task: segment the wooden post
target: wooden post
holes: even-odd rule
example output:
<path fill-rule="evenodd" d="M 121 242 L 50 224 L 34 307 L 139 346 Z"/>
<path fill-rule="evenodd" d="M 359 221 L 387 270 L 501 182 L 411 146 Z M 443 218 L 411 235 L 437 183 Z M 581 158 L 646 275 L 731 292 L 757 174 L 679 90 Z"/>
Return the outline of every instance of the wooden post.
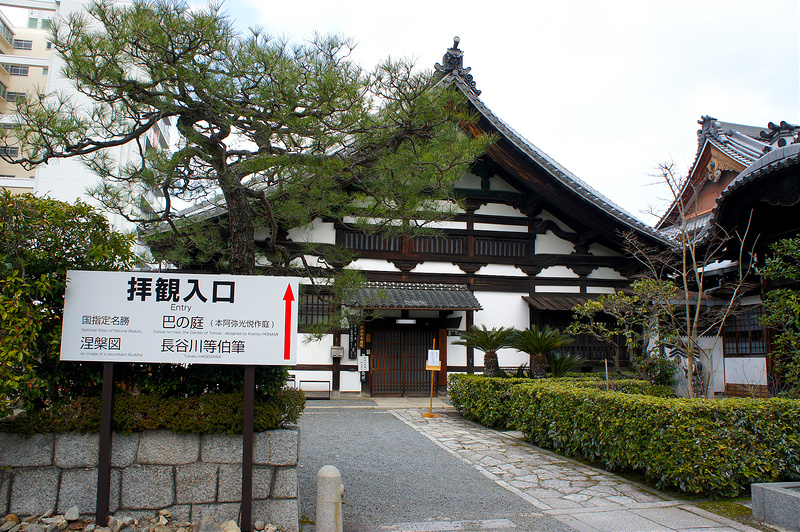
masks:
<path fill-rule="evenodd" d="M 434 392 L 434 388 L 435 374 L 437 370 L 441 368 L 441 361 L 438 366 L 434 365 L 426 364 L 426 369 L 431 370 L 431 381 L 430 402 L 430 406 L 429 413 L 422 413 L 423 417 L 435 418 L 439 417 L 439 414 L 434 414 L 432 411 L 432 404 Z M 434 337 L 433 342 L 433 348 L 435 351 L 436 345 L 436 340 Z"/>

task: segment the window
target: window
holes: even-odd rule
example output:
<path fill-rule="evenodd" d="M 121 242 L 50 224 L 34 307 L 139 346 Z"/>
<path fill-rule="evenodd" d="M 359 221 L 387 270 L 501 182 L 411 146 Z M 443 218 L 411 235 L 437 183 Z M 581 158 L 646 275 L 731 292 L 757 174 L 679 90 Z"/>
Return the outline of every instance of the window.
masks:
<path fill-rule="evenodd" d="M 47 50 L 51 50 L 52 48 L 52 44 L 51 42 L 47 42 L 46 44 L 46 48 Z"/>
<path fill-rule="evenodd" d="M 8 178 L 12 178 L 12 179 L 16 177 L 15 175 L 1 174 L 0 175 L 0 179 Z"/>
<path fill-rule="evenodd" d="M 21 99 L 25 99 L 27 93 L 23 92 L 11 91 L 7 91 L 6 94 L 6 100 L 9 102 L 15 102 Z"/>
<path fill-rule="evenodd" d="M 29 70 L 29 66 L 11 65 L 2 65 L 8 73 L 13 76 L 28 76 Z"/>
<path fill-rule="evenodd" d="M 28 28 L 37 28 L 38 26 L 38 18 L 32 17 L 28 19 Z"/>
<path fill-rule="evenodd" d="M 28 40 L 14 39 L 13 42 L 13 48 L 20 50 L 32 50 L 32 41 Z"/>
<path fill-rule="evenodd" d="M 0 156 L 17 157 L 19 156 L 19 148 L 11 146 L 0 146 Z"/>
<path fill-rule="evenodd" d="M 43 75 L 47 75 L 49 71 L 49 67 L 43 67 L 42 69 L 42 73 Z"/>
<path fill-rule="evenodd" d="M 759 305 L 746 308 L 741 312 L 728 318 L 723 327 L 723 352 L 725 357 L 738 357 L 763 356 L 767 353 L 764 338 L 764 331 L 760 323 L 760 319 L 763 315 L 763 307 Z"/>
<path fill-rule="evenodd" d="M 50 29 L 52 26 L 52 20 L 50 19 L 43 19 L 41 23 L 41 28 L 44 29 Z"/>
<path fill-rule="evenodd" d="M 306 293 L 301 289 L 298 311 L 298 330 L 301 332 L 308 332 L 312 330 L 313 326 L 323 325 L 329 323 L 334 311 L 333 306 L 333 300 L 332 296 L 328 294 Z"/>

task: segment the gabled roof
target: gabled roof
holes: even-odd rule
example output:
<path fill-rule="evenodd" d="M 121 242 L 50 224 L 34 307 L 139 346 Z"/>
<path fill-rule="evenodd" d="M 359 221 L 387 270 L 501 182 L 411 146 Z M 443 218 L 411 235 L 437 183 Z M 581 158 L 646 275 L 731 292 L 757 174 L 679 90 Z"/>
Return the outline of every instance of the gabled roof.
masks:
<path fill-rule="evenodd" d="M 471 69 L 463 67 L 463 51 L 458 48 L 459 38 L 455 36 L 453 48 L 449 48 L 443 59 L 443 64 L 436 64 L 435 69 L 441 73 L 443 82 L 454 84 L 464 94 L 481 116 L 487 120 L 494 129 L 529 159 L 544 170 L 558 182 L 584 201 L 588 202 L 623 225 L 662 243 L 671 242 L 662 233 L 638 220 L 585 182 L 580 179 L 517 132 L 491 111 L 479 98 L 480 92 L 477 88 L 473 77 L 470 73 Z"/>
<path fill-rule="evenodd" d="M 711 116 L 704 116 L 697 122 L 702 128 L 697 132 L 698 138 L 698 148 L 695 161 L 691 170 L 698 164 L 698 160 L 707 143 L 712 145 L 729 157 L 746 167 L 753 163 L 763 155 L 770 142 L 763 140 L 763 135 L 769 135 L 768 129 L 719 121 Z"/>
<path fill-rule="evenodd" d="M 356 308 L 372 309 L 441 310 L 481 310 L 482 308 L 472 292 L 465 285 L 418 283 L 380 282 L 367 282 L 364 287 L 358 290 L 348 302 L 348 306 Z"/>

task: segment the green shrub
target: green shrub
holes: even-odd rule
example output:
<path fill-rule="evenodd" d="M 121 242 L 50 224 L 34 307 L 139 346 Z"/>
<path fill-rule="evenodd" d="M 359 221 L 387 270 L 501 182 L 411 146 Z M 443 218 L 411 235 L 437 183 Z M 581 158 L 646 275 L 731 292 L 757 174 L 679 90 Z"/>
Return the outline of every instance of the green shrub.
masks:
<path fill-rule="evenodd" d="M 214 394 L 185 398 L 168 398 L 144 395 L 118 394 L 114 399 L 113 430 L 123 433 L 162 429 L 180 433 L 217 433 L 240 434 L 243 427 L 243 394 Z M 99 432 L 101 400 L 97 397 L 80 397 L 73 400 L 59 402 L 47 409 L 33 412 L 8 420 L 0 422 L 0 432 L 40 433 L 53 432 Z M 302 391 L 292 388 L 284 388 L 269 398 L 256 400 L 254 408 L 254 428 L 257 432 L 278 429 L 285 423 L 296 423 L 305 406 L 305 398 Z"/>
<path fill-rule="evenodd" d="M 640 471 L 660 489 L 678 489 L 686 493 L 716 496 L 734 496 L 747 489 L 750 483 L 800 479 L 800 401 L 783 399 L 739 399 L 715 400 L 674 398 L 670 388 L 630 379 L 610 381 L 611 391 L 605 391 L 606 382 L 580 378 L 527 380 L 523 379 L 490 379 L 467 375 L 452 375 L 448 381 L 452 404 L 466 417 L 492 427 L 512 426 L 523 432 L 528 442 L 572 456 L 602 462 L 607 469 Z"/>
<path fill-rule="evenodd" d="M 493 428 L 509 428 L 511 406 L 509 392 L 515 385 L 531 382 L 531 379 L 519 378 L 492 378 L 479 375 L 451 374 L 448 379 L 448 395 L 452 405 L 467 418 Z"/>
<path fill-rule="evenodd" d="M 510 393 L 512 421 L 531 443 L 573 456 L 602 462 L 609 470 L 639 470 L 660 489 L 676 488 L 686 493 L 716 496 L 734 496 L 747 489 L 750 483 L 800 478 L 800 434 L 796 421 L 800 412 L 800 402 L 779 399 L 757 400 L 750 399 L 717 401 L 694 399 L 663 398 L 566 386 L 559 383 L 517 386 Z"/>

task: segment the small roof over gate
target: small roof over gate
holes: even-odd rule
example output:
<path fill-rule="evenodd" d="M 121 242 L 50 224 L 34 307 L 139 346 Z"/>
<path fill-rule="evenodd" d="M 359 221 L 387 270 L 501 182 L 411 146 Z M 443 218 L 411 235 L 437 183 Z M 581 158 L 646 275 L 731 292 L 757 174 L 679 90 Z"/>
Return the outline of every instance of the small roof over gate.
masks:
<path fill-rule="evenodd" d="M 602 295 L 602 294 L 579 295 L 577 294 L 562 294 L 548 293 L 543 295 L 525 296 L 521 296 L 532 308 L 542 311 L 571 311 L 574 307 L 585 303 Z"/>
<path fill-rule="evenodd" d="M 481 310 L 482 308 L 475 296 L 465 285 L 443 284 L 415 283 L 381 282 L 368 282 L 362 289 L 358 290 L 349 303 L 350 307 L 369 309 L 441 310 Z"/>

